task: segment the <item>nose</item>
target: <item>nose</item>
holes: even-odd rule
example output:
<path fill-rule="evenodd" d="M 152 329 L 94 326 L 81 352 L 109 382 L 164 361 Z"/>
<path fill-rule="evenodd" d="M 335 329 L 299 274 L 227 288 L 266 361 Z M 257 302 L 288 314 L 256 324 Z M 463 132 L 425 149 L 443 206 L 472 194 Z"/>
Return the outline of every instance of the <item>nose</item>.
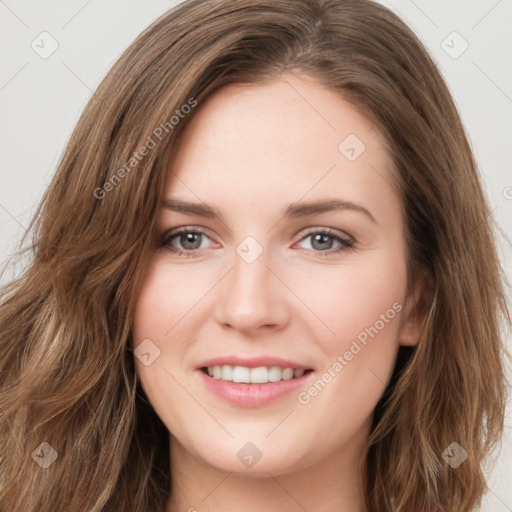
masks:
<path fill-rule="evenodd" d="M 272 265 L 265 250 L 255 261 L 248 263 L 235 252 L 232 269 L 227 275 L 218 291 L 215 313 L 216 321 L 225 328 L 230 328 L 248 334 L 253 334 L 259 331 L 280 330 L 288 324 L 290 315 L 287 301 L 286 288 L 270 269 Z"/>

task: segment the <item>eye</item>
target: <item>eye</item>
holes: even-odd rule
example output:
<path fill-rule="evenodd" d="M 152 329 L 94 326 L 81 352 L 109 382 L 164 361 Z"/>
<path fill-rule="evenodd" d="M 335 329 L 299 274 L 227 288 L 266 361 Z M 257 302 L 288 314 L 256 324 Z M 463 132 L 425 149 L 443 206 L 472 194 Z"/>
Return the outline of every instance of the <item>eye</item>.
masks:
<path fill-rule="evenodd" d="M 185 257 L 191 257 L 195 255 L 193 251 L 198 251 L 203 250 L 208 247 L 208 243 L 204 244 L 204 241 L 209 239 L 204 232 L 197 228 L 192 229 L 190 228 L 182 228 L 180 229 L 165 235 L 162 244 L 164 246 L 170 251 L 179 255 L 185 255 Z"/>
<path fill-rule="evenodd" d="M 341 252 L 354 247 L 354 240 L 340 236 L 336 231 L 329 229 L 323 229 L 321 230 L 311 231 L 301 238 L 301 242 L 311 239 L 306 249 L 311 250 L 323 256 L 332 255 L 332 254 Z"/>
<path fill-rule="evenodd" d="M 180 256 L 189 257 L 193 257 L 197 256 L 197 252 L 208 248 L 207 240 L 211 240 L 200 228 L 181 228 L 164 235 L 161 245 L 171 252 Z M 303 236 L 299 243 L 310 239 L 309 247 L 305 247 L 306 250 L 315 252 L 321 256 L 327 256 L 341 252 L 354 247 L 354 242 L 351 238 L 342 236 L 337 232 L 330 229 L 324 228 L 311 231 Z"/>

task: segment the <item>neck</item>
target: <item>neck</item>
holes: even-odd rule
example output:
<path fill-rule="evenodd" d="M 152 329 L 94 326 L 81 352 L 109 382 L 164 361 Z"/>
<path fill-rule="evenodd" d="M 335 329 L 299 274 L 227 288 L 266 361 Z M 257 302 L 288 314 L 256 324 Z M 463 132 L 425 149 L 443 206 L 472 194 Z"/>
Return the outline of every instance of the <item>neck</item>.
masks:
<path fill-rule="evenodd" d="M 342 449 L 330 453 L 312 466 L 300 470 L 284 472 L 278 475 L 265 472 L 255 476 L 249 474 L 222 471 L 194 457 L 171 435 L 171 472 L 172 492 L 168 503 L 167 512 L 233 512 L 243 510 L 247 512 L 272 512 L 313 510 L 317 512 L 366 512 L 363 490 L 361 470 L 366 453 L 367 437 L 362 437 L 358 440 L 352 439 Z"/>

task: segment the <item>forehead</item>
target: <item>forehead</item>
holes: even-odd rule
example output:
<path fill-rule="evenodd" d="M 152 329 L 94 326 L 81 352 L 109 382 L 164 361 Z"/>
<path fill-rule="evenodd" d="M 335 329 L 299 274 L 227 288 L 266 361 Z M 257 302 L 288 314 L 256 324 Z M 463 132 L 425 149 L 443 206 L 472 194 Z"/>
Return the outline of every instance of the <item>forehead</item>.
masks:
<path fill-rule="evenodd" d="M 391 163 L 385 149 L 385 140 L 379 129 L 338 93 L 324 86 L 311 77 L 287 74 L 270 83 L 254 85 L 229 85 L 221 88 L 200 105 L 184 131 L 170 174 L 166 192 L 172 195 L 211 202 L 228 200 L 241 206 L 263 201 L 268 206 L 297 201 L 306 195 L 310 198 L 328 195 L 341 195 L 348 200 L 357 198 L 372 202 L 385 198 L 396 201 L 391 189 Z"/>

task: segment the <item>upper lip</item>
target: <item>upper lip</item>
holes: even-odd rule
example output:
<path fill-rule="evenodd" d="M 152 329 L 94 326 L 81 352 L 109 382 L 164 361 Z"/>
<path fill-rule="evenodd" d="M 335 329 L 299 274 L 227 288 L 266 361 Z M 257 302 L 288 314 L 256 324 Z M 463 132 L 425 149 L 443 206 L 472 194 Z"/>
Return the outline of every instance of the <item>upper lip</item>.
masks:
<path fill-rule="evenodd" d="M 204 361 L 198 365 L 197 369 L 208 367 L 228 365 L 249 367 L 249 368 L 278 366 L 283 368 L 302 369 L 306 370 L 311 368 L 311 367 L 289 360 L 272 356 L 262 356 L 246 358 L 233 355 L 228 355 L 209 359 Z"/>

